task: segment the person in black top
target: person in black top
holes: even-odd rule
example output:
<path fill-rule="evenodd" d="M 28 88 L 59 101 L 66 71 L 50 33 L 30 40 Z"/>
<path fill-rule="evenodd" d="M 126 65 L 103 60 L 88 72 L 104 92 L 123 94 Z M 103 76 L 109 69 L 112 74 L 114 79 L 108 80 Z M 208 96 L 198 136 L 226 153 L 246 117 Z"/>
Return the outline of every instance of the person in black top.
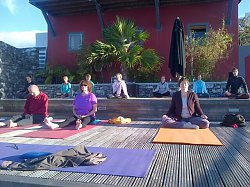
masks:
<path fill-rule="evenodd" d="M 21 90 L 17 92 L 17 98 L 23 99 L 27 99 L 28 95 L 29 95 L 29 91 L 28 89 L 30 85 L 34 85 L 35 84 L 32 79 L 32 75 L 28 75 L 27 74 L 26 79 L 27 83 L 26 81 L 24 88 Z"/>
<path fill-rule="evenodd" d="M 237 68 L 233 68 L 232 72 L 229 77 L 226 86 L 226 90 L 224 95 L 227 97 L 241 99 L 248 99 L 249 97 L 249 93 L 247 85 L 244 78 L 240 76 L 238 76 L 238 70 Z M 243 88 L 245 93 L 242 93 L 242 88 Z"/>

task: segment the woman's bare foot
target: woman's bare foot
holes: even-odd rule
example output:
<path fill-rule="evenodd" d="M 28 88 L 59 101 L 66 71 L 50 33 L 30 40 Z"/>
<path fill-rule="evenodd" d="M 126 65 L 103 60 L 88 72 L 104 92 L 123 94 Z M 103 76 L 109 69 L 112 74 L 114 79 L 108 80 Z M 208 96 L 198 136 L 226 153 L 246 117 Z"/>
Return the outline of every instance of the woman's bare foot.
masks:
<path fill-rule="evenodd" d="M 18 124 L 13 122 L 11 119 L 8 126 L 10 127 L 8 128 L 13 128 L 18 126 Z"/>
<path fill-rule="evenodd" d="M 45 117 L 44 122 L 49 128 L 53 130 L 59 127 L 59 125 L 55 123 L 52 123 L 51 120 L 52 119 L 46 118 Z"/>
<path fill-rule="evenodd" d="M 82 124 L 80 119 L 77 119 L 76 124 L 76 129 L 78 130 L 82 128 Z"/>

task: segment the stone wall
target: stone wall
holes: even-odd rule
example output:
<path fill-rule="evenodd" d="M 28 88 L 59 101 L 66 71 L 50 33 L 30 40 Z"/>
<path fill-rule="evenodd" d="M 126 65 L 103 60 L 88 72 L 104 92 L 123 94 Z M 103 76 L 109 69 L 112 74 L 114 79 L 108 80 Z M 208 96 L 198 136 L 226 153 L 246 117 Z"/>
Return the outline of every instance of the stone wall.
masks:
<path fill-rule="evenodd" d="M 222 97 L 225 91 L 226 82 L 206 82 L 206 86 L 209 94 L 211 97 Z M 138 97 L 144 97 L 142 98 L 148 97 L 152 97 L 152 92 L 156 87 L 157 83 L 141 83 L 137 85 L 137 92 Z M 169 85 L 170 88 L 172 93 L 178 90 L 179 88 L 177 83 L 170 82 Z M 190 89 L 192 89 L 193 85 L 194 84 L 190 83 Z"/>
<path fill-rule="evenodd" d="M 15 98 L 15 94 L 18 90 L 22 89 L 25 83 L 25 78 L 27 74 L 36 74 L 36 73 L 38 69 L 38 50 L 34 48 L 25 48 L 19 49 L 11 46 L 5 43 L 0 41 L 0 98 Z"/>
<path fill-rule="evenodd" d="M 144 98 L 153 97 L 152 92 L 156 87 L 157 83 L 129 83 L 127 84 L 128 88 L 129 96 L 134 97 Z M 206 83 L 207 89 L 211 97 L 221 97 L 225 91 L 225 88 L 226 82 L 208 82 Z M 47 94 L 51 98 L 55 98 L 57 93 L 61 92 L 60 91 L 60 84 L 54 84 L 50 85 L 38 85 L 41 90 Z M 112 92 L 112 88 L 111 84 L 95 84 L 96 96 L 102 98 L 107 96 L 107 94 L 111 94 Z M 178 86 L 177 83 L 172 82 L 168 84 L 173 93 L 174 92 L 178 90 Z M 79 91 L 79 86 L 78 84 L 74 84 L 72 85 L 73 89 L 73 94 Z M 190 89 L 192 88 L 192 84 L 191 82 Z"/>

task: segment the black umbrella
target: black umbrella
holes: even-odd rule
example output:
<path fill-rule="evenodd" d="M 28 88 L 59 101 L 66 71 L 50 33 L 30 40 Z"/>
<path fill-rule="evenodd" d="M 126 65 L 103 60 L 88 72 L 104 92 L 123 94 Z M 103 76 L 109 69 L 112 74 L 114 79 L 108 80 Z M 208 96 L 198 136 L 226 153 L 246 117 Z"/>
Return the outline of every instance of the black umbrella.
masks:
<path fill-rule="evenodd" d="M 171 74 L 173 77 L 177 77 L 177 75 L 184 76 L 185 76 L 186 60 L 185 50 L 184 37 L 183 25 L 182 22 L 178 16 L 175 20 L 172 32 L 171 44 L 170 48 L 169 63 L 168 68 L 169 66 Z"/>

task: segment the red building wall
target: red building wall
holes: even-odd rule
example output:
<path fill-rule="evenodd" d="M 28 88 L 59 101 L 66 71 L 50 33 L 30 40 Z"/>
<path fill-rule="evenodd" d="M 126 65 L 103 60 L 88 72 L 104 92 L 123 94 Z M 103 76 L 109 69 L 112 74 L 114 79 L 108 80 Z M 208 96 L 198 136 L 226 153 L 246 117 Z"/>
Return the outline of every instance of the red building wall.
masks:
<path fill-rule="evenodd" d="M 228 5 L 228 0 L 214 3 L 204 3 L 185 5 L 160 7 L 160 18 L 162 27 L 160 31 L 156 30 L 155 8 L 128 9 L 113 11 L 107 11 L 103 13 L 105 25 L 115 22 L 117 16 L 126 18 L 130 18 L 135 21 L 136 25 L 142 28 L 150 33 L 150 39 L 145 44 L 145 48 L 154 48 L 165 60 L 165 64 L 163 65 L 161 74 L 165 74 L 168 80 L 171 76 L 168 67 L 168 61 L 173 23 L 176 17 L 180 17 L 183 21 L 185 34 L 187 34 L 188 24 L 206 23 L 214 29 L 221 27 L 222 21 L 227 15 Z M 84 45 L 91 43 L 102 38 L 100 22 L 95 11 L 92 13 L 69 16 L 50 17 L 52 24 L 56 31 L 57 35 L 54 38 L 49 32 L 48 43 L 48 63 L 52 65 L 59 64 L 63 64 L 68 67 L 71 68 L 75 67 L 76 61 L 76 53 L 70 52 L 68 50 L 68 32 L 84 32 Z M 218 65 L 214 73 L 214 78 L 217 80 L 226 80 L 228 71 L 230 71 L 233 66 L 238 67 L 238 1 L 234 1 L 233 8 L 231 25 L 226 28 L 233 34 L 233 48 L 227 60 L 225 60 Z"/>
<path fill-rule="evenodd" d="M 246 57 L 245 58 L 245 79 L 247 83 L 248 87 L 249 90 L 250 88 L 250 72 L 246 70 L 250 70 L 250 55 Z"/>

